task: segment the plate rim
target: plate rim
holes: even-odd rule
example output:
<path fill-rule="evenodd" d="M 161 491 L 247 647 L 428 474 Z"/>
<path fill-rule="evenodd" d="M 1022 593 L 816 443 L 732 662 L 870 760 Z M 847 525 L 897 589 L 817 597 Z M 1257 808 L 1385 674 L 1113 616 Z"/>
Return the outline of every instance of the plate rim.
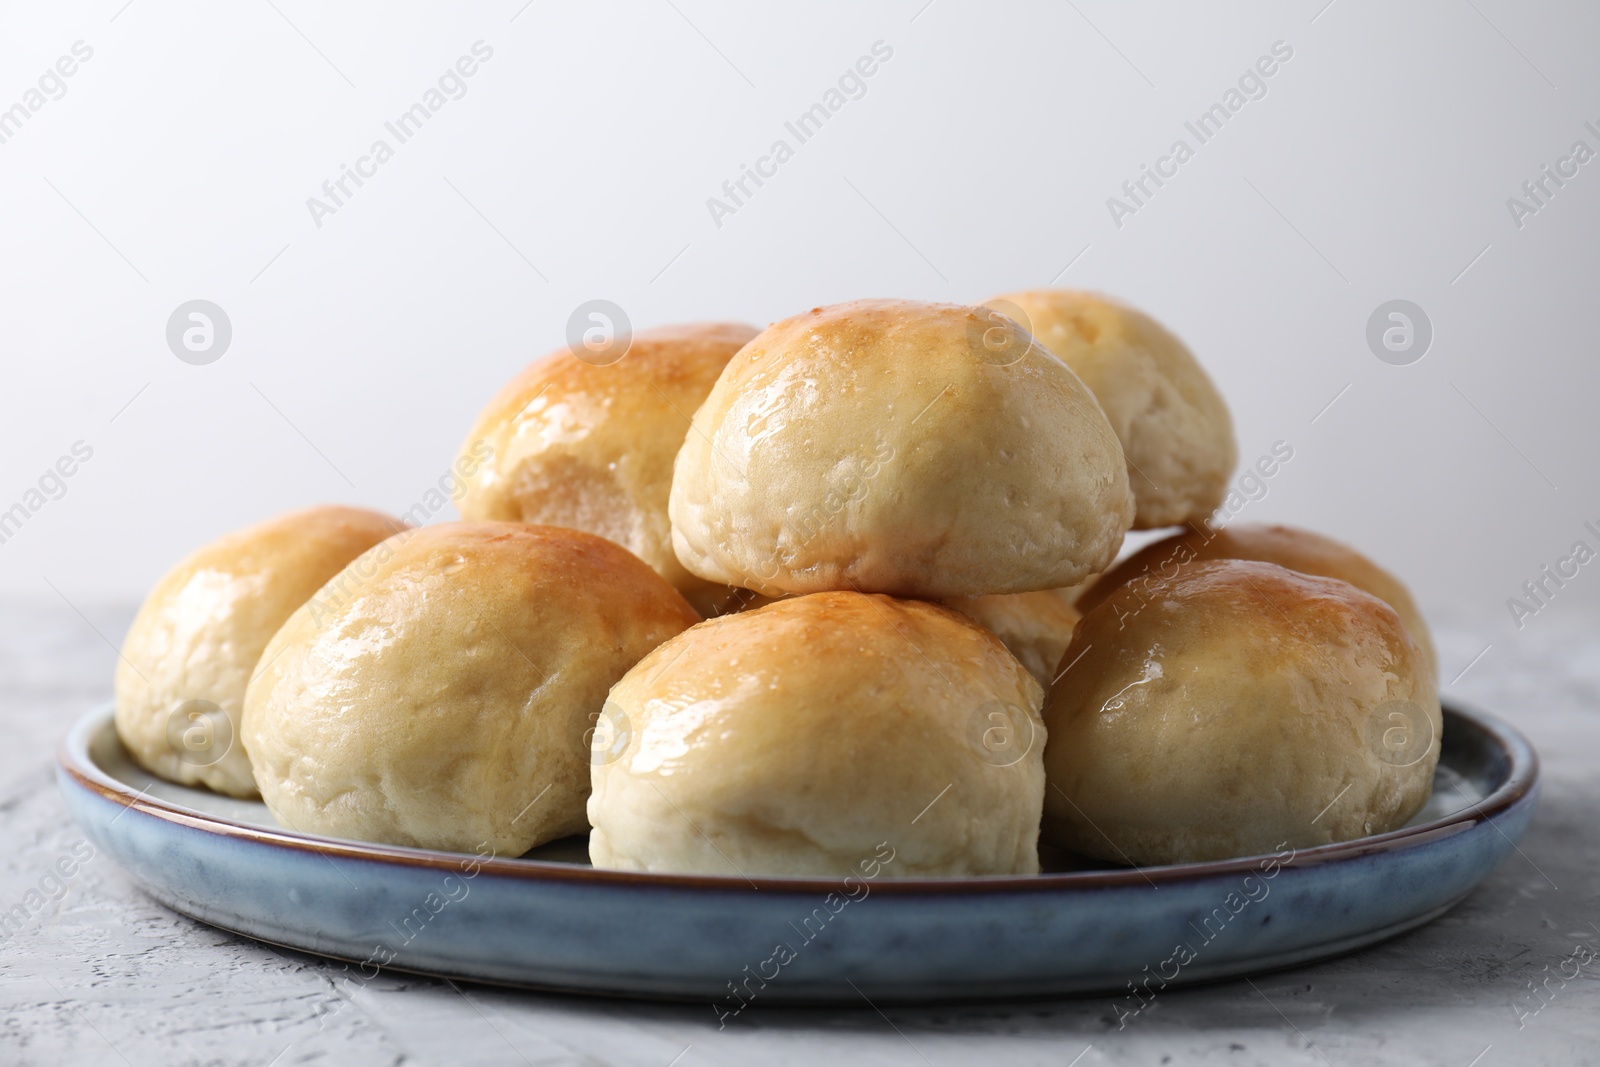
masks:
<path fill-rule="evenodd" d="M 57 771 L 75 784 L 103 799 L 165 822 L 237 840 L 318 855 L 433 870 L 457 871 L 464 860 L 477 864 L 483 873 L 536 882 L 559 881 L 600 886 L 736 892 L 780 891 L 812 894 L 836 891 L 839 879 L 765 875 L 753 879 L 740 876 L 606 870 L 555 861 L 481 855 L 356 841 L 253 826 L 136 792 L 98 767 L 89 754 L 88 743 L 112 718 L 115 706 L 109 702 L 95 707 L 75 722 L 57 749 Z M 1507 779 L 1479 802 L 1429 822 L 1380 834 L 1300 849 L 1279 864 L 1285 868 L 1311 867 L 1414 846 L 1468 831 L 1518 806 L 1537 790 L 1540 767 L 1537 752 L 1520 731 L 1493 714 L 1454 701 L 1440 702 L 1445 719 L 1459 718 L 1486 732 L 1508 760 Z M 874 883 L 873 895 L 910 896 L 1124 888 L 1244 874 L 1279 854 L 1271 853 L 1222 860 L 1102 870 L 960 877 L 885 879 Z"/>

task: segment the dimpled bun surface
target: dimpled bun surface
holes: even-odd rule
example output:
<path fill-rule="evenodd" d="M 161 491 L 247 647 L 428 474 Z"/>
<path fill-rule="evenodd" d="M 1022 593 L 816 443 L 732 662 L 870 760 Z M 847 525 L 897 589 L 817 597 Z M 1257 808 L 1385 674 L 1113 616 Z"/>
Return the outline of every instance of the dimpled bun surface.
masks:
<path fill-rule="evenodd" d="M 1287 526 L 1239 523 L 1215 530 L 1199 525 L 1144 547 L 1101 577 L 1077 599 L 1078 607 L 1085 612 L 1108 600 L 1115 600 L 1119 613 L 1134 609 L 1145 600 L 1144 587 L 1158 578 L 1197 560 L 1236 559 L 1271 563 L 1309 575 L 1343 580 L 1389 604 L 1421 648 L 1431 676 L 1436 677 L 1436 658 L 1428 625 L 1403 583 L 1352 548 L 1319 534 Z"/>
<path fill-rule="evenodd" d="M 865 300 L 813 310 L 770 326 L 732 358 L 702 407 L 677 459 L 670 502 L 674 549 L 687 569 L 705 578 L 770 594 L 845 589 L 932 598 L 1030 591 L 1067 586 L 1105 567 L 1119 548 L 1133 511 L 1121 449 L 1092 395 L 1067 367 L 1020 331 L 997 347 L 986 345 L 986 313 L 980 308 L 895 300 Z"/>
<path fill-rule="evenodd" d="M 506 385 L 481 413 L 460 452 L 469 474 L 458 507 L 464 519 L 509 520 L 577 528 L 609 539 L 631 550 L 688 597 L 703 612 L 716 611 L 728 590 L 687 572 L 673 553 L 667 507 L 673 464 L 695 413 L 731 356 L 758 332 L 754 327 L 728 323 L 701 323 L 638 332 L 620 360 L 598 365 L 564 348 L 533 363 Z"/>
<path fill-rule="evenodd" d="M 1389 605 L 1343 581 L 1299 574 L 1265 562 L 1217 561 L 1196 564 L 1158 582 L 1146 604 L 1133 615 L 1120 615 L 1107 603 L 1087 612 L 1063 658 L 1083 657 L 1057 680 L 1046 703 L 1046 839 L 1099 859 L 1144 865 L 1215 860 L 1325 844 L 1399 829 L 1430 796 L 1442 725 L 1435 683 L 1418 646 Z"/>
<path fill-rule="evenodd" d="M 144 602 L 125 639 L 115 677 L 115 724 L 122 743 L 137 763 L 161 778 L 241 797 L 257 796 L 249 760 L 237 737 L 246 687 L 264 648 L 282 623 L 329 579 L 365 550 L 405 527 L 399 520 L 373 511 L 343 506 L 321 506 L 290 513 L 220 537 L 188 555 L 161 579 Z"/>
<path fill-rule="evenodd" d="M 996 635 L 1043 687 L 1049 688 L 1081 613 L 1068 598 L 1072 590 L 1049 590 L 1018 594 L 1005 594 L 947 599 L 943 601 L 946 606 L 965 614 Z"/>
<path fill-rule="evenodd" d="M 987 302 L 1008 315 L 1020 308 L 1020 322 L 1039 342 L 1069 365 L 1097 397 L 1125 451 L 1130 483 L 1137 505 L 1134 529 L 1157 528 L 1207 516 L 1222 503 L 1238 454 L 1228 407 L 1203 369 L 1183 342 L 1148 315 L 1098 294 L 1071 290 L 1043 289 L 1009 294 Z"/>
<path fill-rule="evenodd" d="M 994 637 L 955 612 L 927 603 L 843 592 L 808 595 L 704 622 L 648 655 L 612 690 L 605 717 L 611 721 L 611 757 L 593 762 L 590 855 L 595 867 L 657 872 L 840 877 L 885 854 L 882 877 L 983 875 L 1038 872 L 1037 840 L 1044 782 L 1041 762 L 1040 687 Z"/>
<path fill-rule="evenodd" d="M 263 798 L 280 824 L 299 831 L 399 845 L 519 855 L 539 843 L 585 830 L 584 801 L 589 787 L 587 735 L 611 685 L 652 648 L 698 620 L 683 598 L 639 559 L 613 543 L 580 531 L 515 523 L 486 522 L 434 524 L 381 545 L 352 563 L 336 597 L 296 612 L 274 638 L 246 698 L 243 733 Z"/>

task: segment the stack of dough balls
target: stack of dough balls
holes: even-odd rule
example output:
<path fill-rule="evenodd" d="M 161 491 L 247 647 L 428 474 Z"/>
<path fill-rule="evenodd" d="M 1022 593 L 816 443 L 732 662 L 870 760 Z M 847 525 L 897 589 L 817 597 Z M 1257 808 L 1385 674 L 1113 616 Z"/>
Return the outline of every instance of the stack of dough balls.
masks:
<path fill-rule="evenodd" d="M 1247 855 L 1348 839 L 1401 826 L 1428 798 L 1442 727 L 1427 629 L 1403 585 L 1349 548 L 1300 530 L 1210 526 L 1237 463 L 1231 416 L 1185 344 L 1144 313 L 1091 293 L 1034 289 L 973 306 L 870 299 L 811 309 L 765 328 L 707 322 L 639 332 L 618 354 L 564 348 L 527 366 L 484 407 L 460 448 L 460 521 L 413 529 L 378 513 L 327 507 L 284 517 L 201 548 L 158 584 L 130 632 L 118 676 L 117 727 L 133 757 L 159 776 L 263 800 L 281 825 L 307 834 L 509 856 L 586 830 L 596 868 L 732 877 L 956 877 L 1037 873 L 1043 843 L 1118 864 L 1159 864 Z M 184 749 L 194 701 L 214 702 L 229 750 L 199 758 Z M 1114 567 L 1128 530 L 1185 527 Z"/>

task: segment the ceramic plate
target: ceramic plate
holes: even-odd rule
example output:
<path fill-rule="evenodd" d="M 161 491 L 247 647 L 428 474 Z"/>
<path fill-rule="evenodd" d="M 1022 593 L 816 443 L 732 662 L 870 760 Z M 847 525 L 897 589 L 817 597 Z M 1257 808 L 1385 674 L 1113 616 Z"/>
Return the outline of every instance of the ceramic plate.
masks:
<path fill-rule="evenodd" d="M 206 923 L 261 940 L 350 962 L 349 980 L 360 982 L 384 966 L 429 974 L 576 992 L 708 1000 L 720 1015 L 752 1002 L 904 1001 L 1035 996 L 1103 990 L 1117 993 L 1267 970 L 1347 952 L 1425 923 L 1455 905 L 1509 853 L 1528 825 L 1537 801 L 1537 756 L 1519 733 L 1489 715 L 1447 707 L 1433 799 L 1401 830 L 1339 844 L 1219 862 L 1140 868 L 1065 869 L 1034 876 L 895 880 L 862 876 L 846 880 L 651 875 L 592 870 L 581 837 L 545 846 L 522 858 L 489 858 L 307 836 L 280 829 L 263 806 L 155 780 L 131 763 L 114 732 L 109 707 L 79 721 L 62 746 L 58 778 L 71 811 L 93 842 L 161 903 Z"/>

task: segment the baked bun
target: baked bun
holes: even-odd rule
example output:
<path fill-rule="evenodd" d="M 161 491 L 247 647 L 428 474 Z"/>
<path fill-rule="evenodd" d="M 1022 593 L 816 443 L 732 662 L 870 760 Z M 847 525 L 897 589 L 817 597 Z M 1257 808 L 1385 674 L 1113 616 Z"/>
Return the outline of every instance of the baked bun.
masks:
<path fill-rule="evenodd" d="M 1096 396 L 1122 445 L 1137 507 L 1134 529 L 1157 528 L 1206 517 L 1221 504 L 1238 458 L 1228 407 L 1205 372 L 1182 341 L 1144 313 L 1097 294 L 1071 290 L 1045 289 L 1014 293 L 988 301 L 989 306 L 1018 320 L 1039 342 L 1069 365 Z"/>
<path fill-rule="evenodd" d="M 1051 685 L 1081 612 L 1068 599 L 1069 590 L 1047 590 L 1034 592 L 945 599 L 942 603 L 973 619 L 1000 639 L 1005 646 L 1046 689 Z"/>
<path fill-rule="evenodd" d="M 884 877 L 977 875 L 1038 872 L 1037 839 L 1044 781 L 1041 763 L 1040 686 L 994 637 L 955 612 L 928 603 L 835 591 L 804 596 L 702 623 L 648 655 L 613 688 L 606 710 L 612 761 L 596 760 L 589 808 L 591 860 L 597 868 L 739 875 L 842 876 L 876 855 Z"/>
<path fill-rule="evenodd" d="M 125 748 L 138 764 L 163 779 L 187 785 L 201 785 L 239 798 L 258 795 L 247 755 L 238 740 L 244 693 L 264 647 L 283 622 L 356 556 L 405 527 L 399 520 L 373 511 L 343 506 L 323 506 L 297 511 L 224 535 L 189 554 L 159 581 L 143 603 L 125 639 L 115 676 L 115 726 Z"/>
<path fill-rule="evenodd" d="M 1428 626 L 1403 583 L 1358 552 L 1330 538 L 1304 530 L 1278 525 L 1237 523 L 1218 530 L 1198 525 L 1144 547 L 1102 576 L 1078 597 L 1077 606 L 1084 612 L 1111 599 L 1118 614 L 1137 610 L 1149 596 L 1146 587 L 1154 580 L 1198 560 L 1237 559 L 1271 563 L 1309 575 L 1343 580 L 1387 603 L 1393 608 L 1421 649 L 1431 677 L 1436 677 L 1436 658 Z"/>
<path fill-rule="evenodd" d="M 758 332 L 754 327 L 726 322 L 663 327 L 634 334 L 623 359 L 598 366 L 563 348 L 533 363 L 504 387 L 479 416 L 461 450 L 461 462 L 470 472 L 457 506 L 464 519 L 525 521 L 584 530 L 623 545 L 655 569 L 706 614 L 720 611 L 729 591 L 687 572 L 673 554 L 667 508 L 673 462 L 689 430 L 690 420 L 730 358 Z"/>
<path fill-rule="evenodd" d="M 1226 560 L 1196 564 L 1153 584 L 1149 600 L 1135 614 L 1119 615 L 1108 602 L 1086 612 L 1063 659 L 1082 657 L 1055 682 L 1047 702 L 1045 837 L 1058 845 L 1101 859 L 1145 865 L 1214 860 L 1325 844 L 1398 829 L 1423 806 L 1430 794 L 1443 723 L 1435 683 L 1419 647 L 1389 605 L 1343 581 L 1300 574 L 1268 563 Z"/>
<path fill-rule="evenodd" d="M 895 300 L 864 300 L 813 310 L 770 326 L 729 362 L 701 409 L 677 459 L 670 501 L 674 548 L 687 569 L 705 578 L 770 594 L 845 589 L 932 598 L 1029 591 L 1069 585 L 1105 566 L 1115 556 L 1133 514 L 1121 450 L 1092 395 L 1069 369 L 1017 329 L 994 329 L 979 308 Z"/>
<path fill-rule="evenodd" d="M 698 620 L 683 598 L 639 559 L 610 541 L 580 531 L 515 523 L 485 522 L 432 525 L 381 544 L 349 565 L 347 593 L 316 618 L 308 608 L 295 612 L 273 639 L 246 696 L 243 735 L 265 803 L 281 824 L 303 832 L 409 846 L 518 855 L 537 844 L 584 830 L 589 774 L 586 739 L 611 685 L 652 648 Z"/>

